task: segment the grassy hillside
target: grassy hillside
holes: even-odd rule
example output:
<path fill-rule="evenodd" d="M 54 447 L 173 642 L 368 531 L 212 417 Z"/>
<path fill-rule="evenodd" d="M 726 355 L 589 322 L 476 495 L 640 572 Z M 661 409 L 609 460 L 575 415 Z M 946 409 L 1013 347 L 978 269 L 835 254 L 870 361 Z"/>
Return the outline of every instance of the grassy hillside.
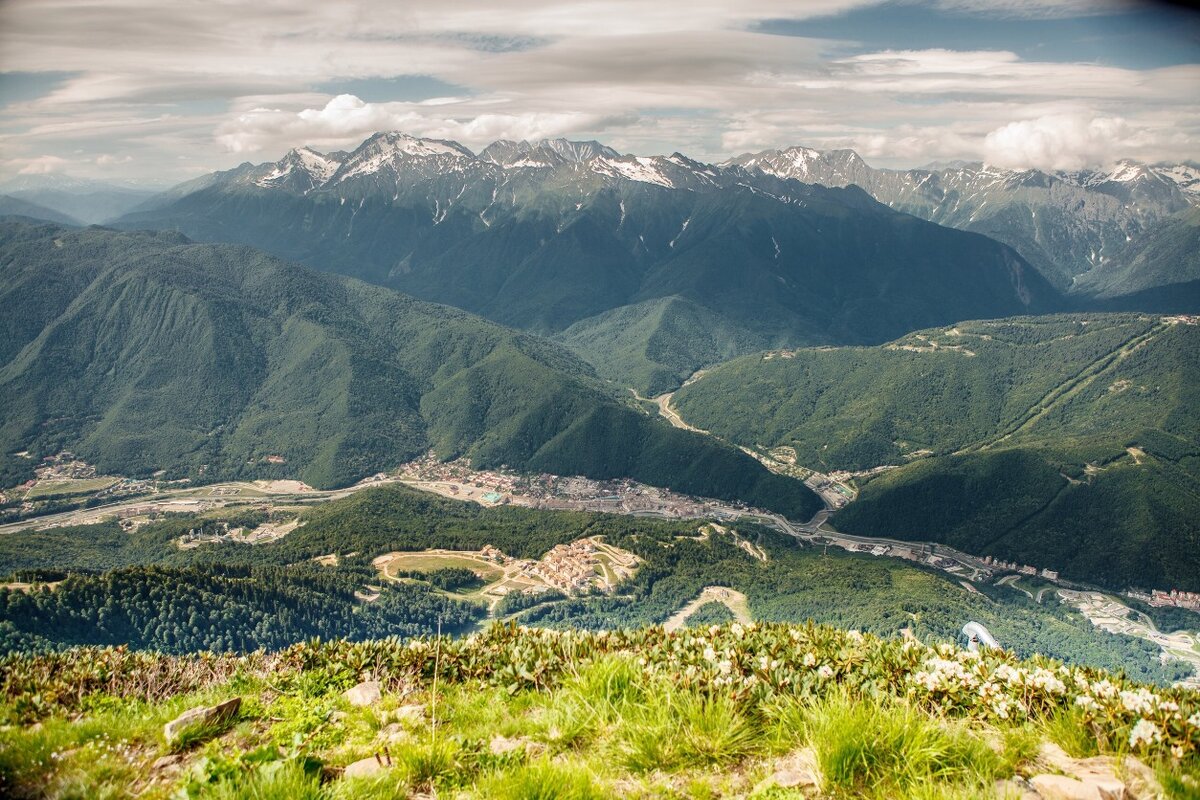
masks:
<path fill-rule="evenodd" d="M 499 625 L 467 639 L 311 643 L 240 659 L 207 655 L 179 658 L 94 648 L 3 661 L 0 790 L 12 797 L 58 796 L 340 799 L 409 797 L 419 793 L 468 798 L 717 798 L 862 797 L 883 799 L 1050 797 L 1058 776 L 1107 775 L 1109 790 L 1136 797 L 1193 798 L 1200 765 L 1200 696 L 1184 690 L 1153 690 L 1101 672 L 1068 668 L 1043 658 L 1022 662 L 1001 651 L 979 654 L 816 626 L 730 625 L 666 634 L 659 628 L 603 634 L 533 631 Z M 234 713 L 166 740 L 162 726 L 184 710 L 236 698 L 241 701 Z M 352 704 L 342 692 L 364 679 L 378 681 L 380 696 Z"/>
<path fill-rule="evenodd" d="M 1200 360 L 1200 327 L 1139 315 L 1078 315 L 962 323 L 950 328 L 924 331 L 878 348 L 811 349 L 747 357 L 720 366 L 677 394 L 674 402 L 687 421 L 745 446 L 793 446 L 799 464 L 821 469 L 865 469 L 884 464 L 902 466 L 868 482 L 857 501 L 838 514 L 834 524 L 847 532 L 946 541 L 970 551 L 1061 569 L 1065 574 L 1115 585 L 1200 586 Z"/>
<path fill-rule="evenodd" d="M 6 453 L 30 449 L 38 458 L 68 448 L 107 473 L 143 475 L 160 469 L 194 478 L 295 477 L 319 487 L 344 485 L 432 448 L 445 457 L 467 455 L 477 463 L 597 477 L 631 477 L 687 492 L 749 502 L 803 519 L 820 505 L 806 486 L 771 474 L 741 452 L 655 421 L 596 380 L 586 364 L 557 345 L 498 326 L 461 311 L 416 301 L 391 291 L 289 265 L 246 247 L 194 245 L 176 234 L 136 234 L 11 224 L 0 229 L 0 303 L 15 310 L 0 325 L 0 448 Z"/>

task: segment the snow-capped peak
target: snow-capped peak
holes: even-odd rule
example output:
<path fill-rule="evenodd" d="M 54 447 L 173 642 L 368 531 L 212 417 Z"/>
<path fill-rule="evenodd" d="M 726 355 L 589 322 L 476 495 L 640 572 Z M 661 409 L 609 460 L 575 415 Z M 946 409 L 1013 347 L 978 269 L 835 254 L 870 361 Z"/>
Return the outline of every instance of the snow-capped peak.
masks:
<path fill-rule="evenodd" d="M 330 179 L 330 183 L 338 183 L 356 177 L 375 174 L 387 168 L 394 172 L 403 165 L 429 161 L 445 167 L 446 162 L 475 161 L 476 157 L 469 149 L 453 141 L 420 138 L 399 132 L 381 132 L 371 136 L 349 155 Z"/>
<path fill-rule="evenodd" d="M 324 184 L 340 166 L 344 153 L 330 154 L 323 154 L 308 147 L 300 147 L 290 151 L 281 159 L 270 166 L 267 172 L 254 179 L 254 183 L 265 188 L 277 187 L 287 183 L 290 187 L 306 191 Z"/>
<path fill-rule="evenodd" d="M 1178 186 L 1181 192 L 1194 202 L 1200 202 L 1200 166 L 1190 163 L 1169 165 L 1156 165 L 1153 169 L 1160 175 Z"/>
<path fill-rule="evenodd" d="M 658 157 L 645 157 L 623 156 L 616 157 L 600 156 L 588 162 L 593 171 L 611 177 L 658 185 L 675 189 L 675 185 L 663 170 Z"/>
<path fill-rule="evenodd" d="M 550 167 L 565 163 L 582 163 L 598 157 L 616 158 L 621 154 L 595 141 L 573 141 L 562 138 L 556 139 L 545 139 L 534 142 L 524 141 L 500 140 L 491 144 L 480 153 L 481 159 L 509 168 L 532 167 Z"/>
<path fill-rule="evenodd" d="M 328 180 L 341 164 L 341 159 L 333 155 L 324 154 L 307 147 L 300 147 L 291 151 L 288 156 L 293 156 L 314 178 L 318 178 L 322 183 Z"/>

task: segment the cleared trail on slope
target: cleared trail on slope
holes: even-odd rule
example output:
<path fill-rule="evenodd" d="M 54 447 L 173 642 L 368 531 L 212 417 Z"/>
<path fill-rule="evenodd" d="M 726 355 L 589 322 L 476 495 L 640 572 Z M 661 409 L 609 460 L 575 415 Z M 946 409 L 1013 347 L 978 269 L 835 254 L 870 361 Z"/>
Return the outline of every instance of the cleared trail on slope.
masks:
<path fill-rule="evenodd" d="M 748 623 L 752 621 L 749 611 L 747 597 L 742 593 L 726 587 L 710 586 L 704 588 L 696 598 L 684 606 L 664 623 L 664 628 L 668 633 L 682 628 L 689 617 L 702 606 L 710 602 L 718 602 L 727 606 L 739 622 Z"/>
<path fill-rule="evenodd" d="M 1131 338 L 1114 349 L 1094 360 L 1074 376 L 1051 389 L 1022 415 L 1015 423 L 1011 423 L 1006 430 L 990 440 L 975 443 L 955 451 L 954 455 L 988 450 L 1031 428 L 1053 410 L 1076 396 L 1098 378 L 1171 326 L 1160 322 L 1148 330 Z"/>

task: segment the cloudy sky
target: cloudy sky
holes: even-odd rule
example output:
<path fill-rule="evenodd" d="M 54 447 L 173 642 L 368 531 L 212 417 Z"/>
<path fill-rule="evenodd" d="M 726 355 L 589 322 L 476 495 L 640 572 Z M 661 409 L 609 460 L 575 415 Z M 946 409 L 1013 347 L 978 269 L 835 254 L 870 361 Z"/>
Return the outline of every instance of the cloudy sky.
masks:
<path fill-rule="evenodd" d="M 949 159 L 982 159 L 1002 166 L 1074 169 L 1129 157 L 1150 161 L 1200 159 L 1200 17 L 1169 5 L 1102 0 L 595 0 L 565 4 L 536 0 L 359 0 L 0 0 L 0 178 L 51 172 L 162 185 L 248 161 L 274 160 L 297 144 L 332 150 L 354 146 L 373 131 L 388 129 L 457 140 L 476 149 L 498 138 L 595 137 L 623 151 L 644 154 L 680 152 L 710 161 L 751 150 L 800 144 L 821 148 L 852 147 L 876 165 L 908 166 Z"/>

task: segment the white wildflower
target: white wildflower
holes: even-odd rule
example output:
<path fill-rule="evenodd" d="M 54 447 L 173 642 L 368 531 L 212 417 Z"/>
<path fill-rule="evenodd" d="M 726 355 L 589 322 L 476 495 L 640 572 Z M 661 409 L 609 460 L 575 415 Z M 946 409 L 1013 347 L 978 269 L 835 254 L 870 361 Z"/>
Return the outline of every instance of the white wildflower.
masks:
<path fill-rule="evenodd" d="M 827 665 L 821 665 L 816 672 L 821 679 L 828 679 L 832 677 L 834 673 L 833 669 Z"/>
<path fill-rule="evenodd" d="M 1148 720 L 1140 718 L 1131 731 L 1129 740 L 1131 748 L 1136 748 L 1142 744 L 1152 744 L 1162 740 L 1162 732 L 1157 726 Z"/>
<path fill-rule="evenodd" d="M 816 662 L 816 657 L 814 653 L 808 651 L 803 657 L 802 662 L 805 667 L 811 667 L 815 666 Z"/>
<path fill-rule="evenodd" d="M 1039 667 L 1032 675 L 1031 682 L 1034 687 L 1039 688 L 1050 694 L 1063 694 L 1067 690 L 1064 684 L 1053 672 Z"/>
<path fill-rule="evenodd" d="M 1152 712 L 1157 704 L 1155 695 L 1146 689 L 1142 688 L 1135 691 L 1124 691 L 1120 692 L 1121 703 L 1126 710 L 1136 714 L 1143 714 Z"/>
<path fill-rule="evenodd" d="M 737 638 L 740 639 L 744 636 L 745 630 L 741 624 L 735 622 L 730 629 L 731 633 Z"/>
<path fill-rule="evenodd" d="M 1188 724 L 1193 727 L 1200 728 L 1200 712 L 1196 712 L 1191 716 L 1187 719 Z"/>
<path fill-rule="evenodd" d="M 995 669 L 993 674 L 998 679 L 1010 686 L 1018 686 L 1024 683 L 1027 673 L 1022 668 L 1015 668 L 1007 664 L 1000 664 Z"/>
<path fill-rule="evenodd" d="M 708 661 L 715 661 L 717 657 L 716 651 L 710 646 L 705 648 L 703 655 L 704 659 Z"/>
<path fill-rule="evenodd" d="M 731 672 L 732 666 L 731 660 L 724 659 L 718 663 L 717 667 L 719 671 L 723 674 L 727 674 Z"/>
<path fill-rule="evenodd" d="M 1099 706 L 1093 697 L 1085 694 L 1086 695 L 1080 695 L 1075 698 L 1074 705 L 1086 711 L 1094 710 Z"/>
<path fill-rule="evenodd" d="M 1009 698 L 1005 697 L 999 697 L 991 706 L 993 712 L 1001 719 L 1009 719 L 1013 705 Z"/>

